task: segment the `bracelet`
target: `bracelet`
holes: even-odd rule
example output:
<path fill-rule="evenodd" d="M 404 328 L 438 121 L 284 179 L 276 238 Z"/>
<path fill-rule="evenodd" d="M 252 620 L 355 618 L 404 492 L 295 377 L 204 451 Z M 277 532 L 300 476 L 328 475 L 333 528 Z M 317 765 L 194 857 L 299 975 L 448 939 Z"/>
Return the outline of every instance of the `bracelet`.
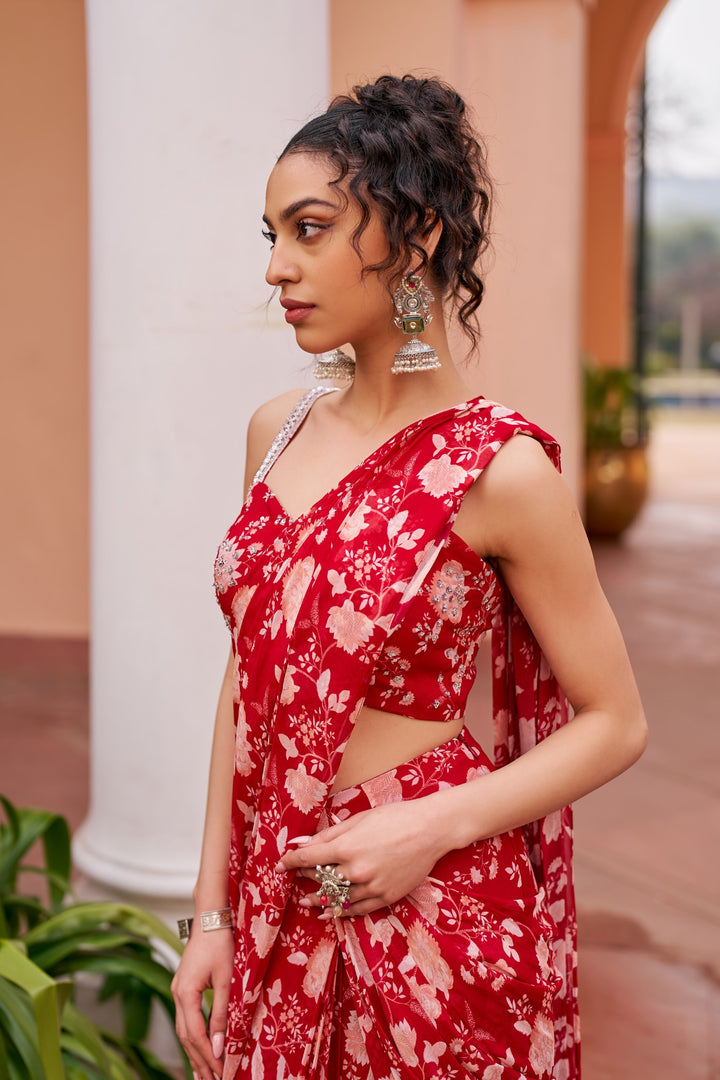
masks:
<path fill-rule="evenodd" d="M 202 931 L 211 931 L 226 928 L 232 928 L 232 914 L 230 906 L 225 908 L 201 912 L 199 917 Z M 177 921 L 179 937 L 183 941 L 188 941 L 194 920 L 193 918 L 184 918 Z"/>

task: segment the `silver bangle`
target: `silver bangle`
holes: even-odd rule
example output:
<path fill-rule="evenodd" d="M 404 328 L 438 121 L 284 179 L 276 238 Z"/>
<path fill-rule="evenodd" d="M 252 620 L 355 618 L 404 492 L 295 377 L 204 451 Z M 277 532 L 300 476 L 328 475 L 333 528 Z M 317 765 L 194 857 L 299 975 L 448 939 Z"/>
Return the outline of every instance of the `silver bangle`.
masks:
<path fill-rule="evenodd" d="M 212 931 L 225 928 L 233 928 L 231 907 L 201 912 L 199 916 L 202 931 Z M 193 917 L 177 920 L 179 938 L 184 941 L 188 940 L 194 921 Z"/>

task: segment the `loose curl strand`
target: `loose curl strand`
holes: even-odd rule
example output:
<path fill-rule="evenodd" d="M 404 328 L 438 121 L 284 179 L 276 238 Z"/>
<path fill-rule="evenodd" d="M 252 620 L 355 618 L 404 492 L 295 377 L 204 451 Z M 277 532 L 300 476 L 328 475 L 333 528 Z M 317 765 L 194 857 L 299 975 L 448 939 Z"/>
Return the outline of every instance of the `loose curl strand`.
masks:
<path fill-rule="evenodd" d="M 363 271 L 396 274 L 412 266 L 418 273 L 429 270 L 444 298 L 449 298 L 468 337 L 475 346 L 479 336 L 475 314 L 483 298 L 484 284 L 479 272 L 479 259 L 488 246 L 492 191 L 485 151 L 467 119 L 465 103 L 455 90 L 435 77 L 382 76 L 371 84 L 355 86 L 349 95 L 335 96 L 325 113 L 309 121 L 289 142 L 280 156 L 303 152 L 327 157 L 337 170 L 334 186 L 347 181 L 347 190 L 359 207 L 362 214 L 352 242 L 359 254 L 360 240 L 375 211 L 380 213 L 390 247 L 386 258 Z M 424 241 L 438 221 L 443 230 L 433 255 L 429 260 Z M 347 200 L 343 187 L 337 190 Z"/>

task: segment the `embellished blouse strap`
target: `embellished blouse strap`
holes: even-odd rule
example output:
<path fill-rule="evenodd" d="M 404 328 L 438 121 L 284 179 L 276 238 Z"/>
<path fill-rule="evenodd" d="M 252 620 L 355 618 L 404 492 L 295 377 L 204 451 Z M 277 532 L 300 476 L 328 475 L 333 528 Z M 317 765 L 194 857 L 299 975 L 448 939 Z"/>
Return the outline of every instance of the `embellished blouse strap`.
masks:
<path fill-rule="evenodd" d="M 263 481 L 271 467 L 294 436 L 316 400 L 320 397 L 339 389 L 338 387 L 317 387 L 309 390 L 302 396 L 293 408 L 275 437 L 261 465 L 253 478 L 252 484 Z"/>

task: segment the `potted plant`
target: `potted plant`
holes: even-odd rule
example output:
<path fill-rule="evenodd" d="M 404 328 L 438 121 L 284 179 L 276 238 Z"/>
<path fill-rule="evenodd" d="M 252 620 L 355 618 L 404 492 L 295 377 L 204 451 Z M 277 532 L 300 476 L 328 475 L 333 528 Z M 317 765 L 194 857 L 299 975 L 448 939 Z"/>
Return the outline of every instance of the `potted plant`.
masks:
<path fill-rule="evenodd" d="M 647 430 L 645 408 L 634 373 L 625 369 L 600 367 L 590 363 L 584 364 L 585 448 L 585 523 L 589 536 L 617 538 L 634 520 L 644 503 L 648 491 Z"/>

